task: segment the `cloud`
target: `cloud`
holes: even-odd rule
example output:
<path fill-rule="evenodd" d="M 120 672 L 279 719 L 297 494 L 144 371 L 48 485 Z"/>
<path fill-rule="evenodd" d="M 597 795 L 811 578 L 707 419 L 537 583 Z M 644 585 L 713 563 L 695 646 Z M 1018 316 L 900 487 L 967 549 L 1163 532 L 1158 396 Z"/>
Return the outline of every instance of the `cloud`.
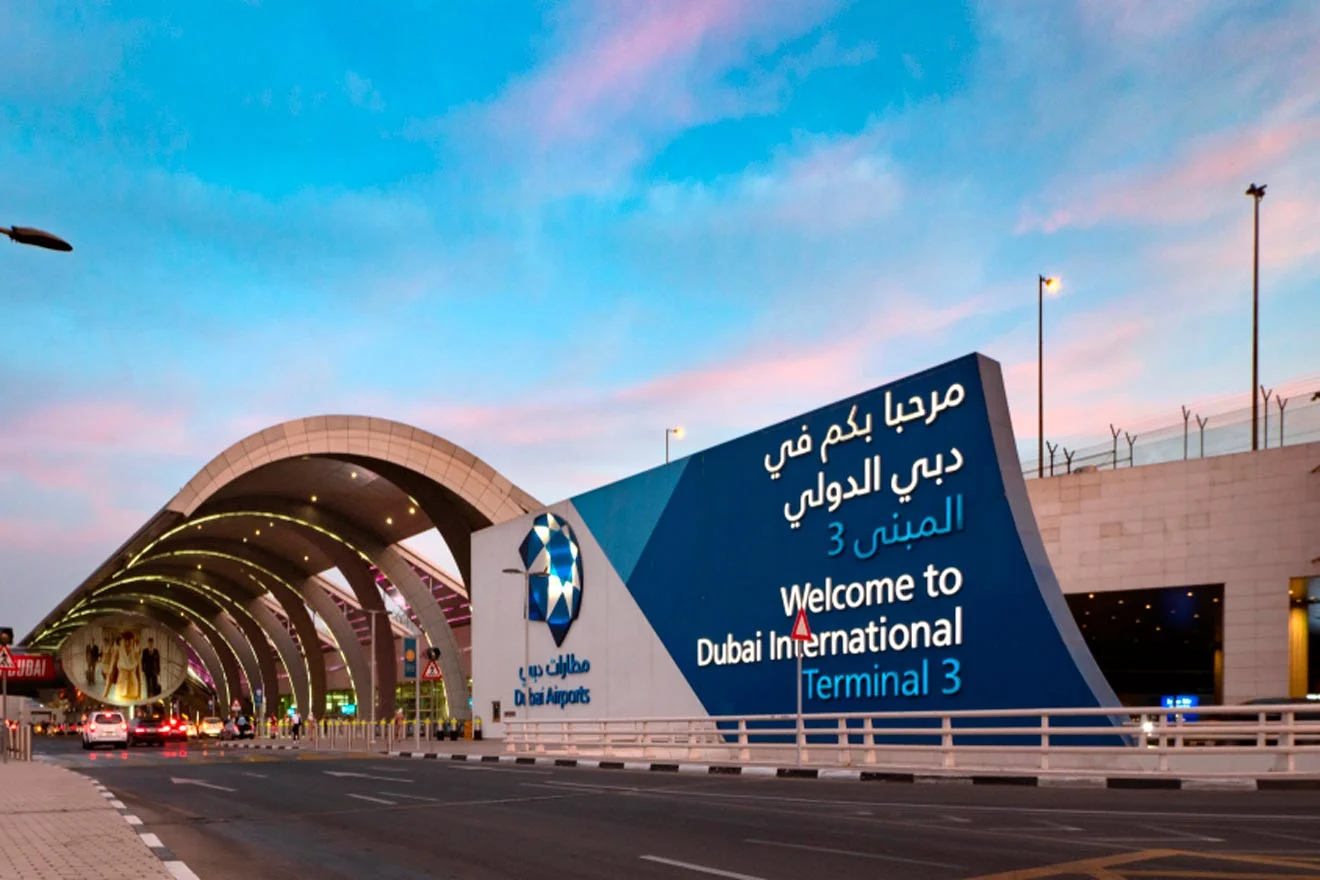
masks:
<path fill-rule="evenodd" d="M 343 88 L 353 106 L 362 107 L 374 113 L 383 111 L 385 105 L 379 92 L 373 85 L 371 80 L 364 77 L 349 69 L 345 74 Z"/>

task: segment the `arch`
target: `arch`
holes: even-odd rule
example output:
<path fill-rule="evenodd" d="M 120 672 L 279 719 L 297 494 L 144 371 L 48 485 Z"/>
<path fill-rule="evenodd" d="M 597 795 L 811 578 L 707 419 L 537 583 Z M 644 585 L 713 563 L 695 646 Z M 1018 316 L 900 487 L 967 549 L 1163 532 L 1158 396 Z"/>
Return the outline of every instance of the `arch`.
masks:
<path fill-rule="evenodd" d="M 214 519 L 234 518 L 275 519 L 306 528 L 318 535 L 332 539 L 350 552 L 346 554 L 339 546 L 325 545 L 353 587 L 359 602 L 364 609 L 385 610 L 374 581 L 369 585 L 354 574 L 356 558 L 376 566 L 393 583 L 415 614 L 428 641 L 441 649 L 441 664 L 448 701 L 455 718 L 470 718 L 469 698 L 470 694 L 457 640 L 432 594 L 401 554 L 369 531 L 320 506 L 272 497 L 253 497 L 215 503 L 198 512 L 190 519 L 165 532 L 128 562 L 126 570 L 131 570 L 151 554 L 154 547 L 191 528 Z M 395 678 L 393 649 L 383 644 L 375 649 L 380 684 L 379 693 L 389 697 L 384 711 L 392 711 Z"/>
<path fill-rule="evenodd" d="M 326 671 L 323 653 L 320 649 L 320 636 L 310 616 L 306 599 L 294 586 L 304 581 L 302 573 L 281 557 L 237 542 L 207 538 L 200 538 L 174 542 L 143 559 L 141 564 L 147 565 L 154 560 L 183 559 L 224 560 L 251 570 L 247 575 L 260 589 L 269 591 L 281 607 L 293 627 L 298 639 L 299 654 L 306 670 L 308 703 L 298 700 L 299 709 L 306 715 L 309 707 L 316 707 L 318 714 L 324 711 L 326 691 Z"/>
<path fill-rule="evenodd" d="M 275 621 L 274 630 L 268 631 L 249 611 L 249 603 L 260 595 L 258 590 L 242 587 L 231 580 L 212 573 L 157 562 L 139 567 L 131 574 L 116 579 L 94 593 L 123 584 L 143 582 L 158 583 L 193 591 L 204 597 L 223 613 L 223 619 L 232 622 L 243 635 L 235 647 L 241 658 L 249 649 L 260 674 L 249 677 L 252 683 L 260 683 L 266 696 L 277 701 L 280 695 L 276 659 L 284 666 L 292 684 L 294 676 L 284 654 L 291 653 L 295 666 L 303 661 L 286 630 Z M 234 641 L 233 632 L 220 625 L 221 632 L 228 639 Z"/>

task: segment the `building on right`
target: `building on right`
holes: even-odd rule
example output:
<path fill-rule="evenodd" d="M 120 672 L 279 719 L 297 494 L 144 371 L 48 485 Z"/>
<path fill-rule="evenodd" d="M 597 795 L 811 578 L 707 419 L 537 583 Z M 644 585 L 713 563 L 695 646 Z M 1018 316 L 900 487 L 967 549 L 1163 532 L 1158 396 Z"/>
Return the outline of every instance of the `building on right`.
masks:
<path fill-rule="evenodd" d="M 1193 697 L 1204 703 L 1240 703 L 1255 699 L 1302 698 L 1320 691 L 1320 442 L 1259 451 L 1113 469 L 1091 469 L 1027 482 L 1033 511 L 1053 568 L 1089 647 L 1117 696 L 1126 704 L 1157 705 L 1166 698 Z"/>

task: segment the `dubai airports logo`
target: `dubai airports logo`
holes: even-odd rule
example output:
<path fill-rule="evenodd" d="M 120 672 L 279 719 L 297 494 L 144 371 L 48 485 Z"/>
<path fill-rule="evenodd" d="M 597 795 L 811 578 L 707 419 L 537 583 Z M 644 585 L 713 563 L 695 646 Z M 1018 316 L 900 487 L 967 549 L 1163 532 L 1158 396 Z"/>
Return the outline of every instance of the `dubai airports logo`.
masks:
<path fill-rule="evenodd" d="M 528 620 L 546 622 L 557 646 L 561 646 L 580 610 L 583 586 L 583 575 L 580 549 L 569 522 L 548 511 L 535 517 L 530 531 L 520 546 L 520 554 L 528 576 Z"/>

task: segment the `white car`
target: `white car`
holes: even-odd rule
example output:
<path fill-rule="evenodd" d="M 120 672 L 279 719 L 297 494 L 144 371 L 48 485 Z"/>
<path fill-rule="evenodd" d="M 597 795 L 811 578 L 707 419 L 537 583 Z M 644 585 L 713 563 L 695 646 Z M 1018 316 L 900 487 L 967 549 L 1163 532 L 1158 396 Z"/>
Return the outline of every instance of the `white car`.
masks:
<path fill-rule="evenodd" d="M 103 744 L 113 747 L 128 748 L 128 726 L 124 715 L 117 711 L 97 711 L 91 716 L 83 727 L 82 736 L 82 745 L 84 750 L 89 750 Z"/>

